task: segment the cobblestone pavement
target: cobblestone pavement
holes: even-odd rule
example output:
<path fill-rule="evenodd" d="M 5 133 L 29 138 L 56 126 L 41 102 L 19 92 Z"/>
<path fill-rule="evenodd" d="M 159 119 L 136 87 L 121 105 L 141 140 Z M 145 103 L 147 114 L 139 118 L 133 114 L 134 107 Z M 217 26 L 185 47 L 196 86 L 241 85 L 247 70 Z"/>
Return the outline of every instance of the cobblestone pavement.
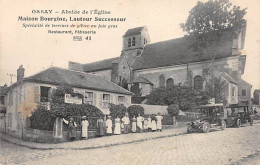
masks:
<path fill-rule="evenodd" d="M 7 142 L 1 142 L 1 158 L 0 160 L 2 164 L 86 164 L 90 165 L 95 164 L 109 165 L 118 164 L 260 164 L 259 160 L 260 148 L 260 123 L 253 126 L 246 126 L 239 128 L 229 128 L 223 131 L 214 131 L 206 134 L 202 133 L 187 134 L 183 135 L 159 139 L 124 145 L 96 149 L 82 150 L 44 150 L 30 149 L 23 147 L 18 147 Z"/>

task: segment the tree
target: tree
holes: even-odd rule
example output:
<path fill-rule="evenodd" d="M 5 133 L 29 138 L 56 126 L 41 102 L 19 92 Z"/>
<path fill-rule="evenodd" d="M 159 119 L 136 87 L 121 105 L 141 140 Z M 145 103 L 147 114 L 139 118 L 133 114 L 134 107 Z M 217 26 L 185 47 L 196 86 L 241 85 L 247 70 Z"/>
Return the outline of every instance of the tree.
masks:
<path fill-rule="evenodd" d="M 137 114 L 143 115 L 144 113 L 144 108 L 142 106 L 138 105 L 132 105 L 128 107 L 128 110 L 130 118 L 133 118 L 133 116 L 137 117 L 139 115 Z"/>
<path fill-rule="evenodd" d="M 218 103 L 219 103 L 223 102 L 224 98 L 222 92 L 225 86 L 225 81 L 221 80 L 221 77 L 214 77 L 210 78 L 210 79 L 206 81 L 205 87 L 202 94 L 203 94 L 203 97 L 207 99 L 207 100 L 213 98 L 215 98 L 215 102 Z"/>
<path fill-rule="evenodd" d="M 141 90 L 141 88 L 139 88 L 139 84 L 137 83 L 135 83 L 131 86 L 130 91 L 134 93 L 134 97 L 133 95 L 131 100 L 133 104 L 141 104 L 142 101 L 145 100 L 145 97 L 142 97 Z"/>
<path fill-rule="evenodd" d="M 243 19 L 246 13 L 246 8 L 242 10 L 240 6 L 234 6 L 227 0 L 210 0 L 204 3 L 199 1 L 196 6 L 191 9 L 188 17 L 185 23 L 180 24 L 181 28 L 189 35 L 189 37 L 193 42 L 190 47 L 196 52 L 201 55 L 207 55 L 212 61 L 210 67 L 210 72 L 213 72 L 214 64 L 214 60 L 216 55 L 216 51 L 221 47 L 222 42 L 228 40 L 226 39 L 235 38 L 240 33 L 241 29 L 245 24 L 245 19 Z"/>
<path fill-rule="evenodd" d="M 199 56 L 205 56 L 211 60 L 209 66 L 208 76 L 206 79 L 208 84 L 206 88 L 209 91 L 205 93 L 207 93 L 211 96 L 218 96 L 216 90 L 221 91 L 215 88 L 216 82 L 213 87 L 209 84 L 216 81 L 213 76 L 214 68 L 214 63 L 217 52 L 215 52 L 221 49 L 227 40 L 232 40 L 237 37 L 246 23 L 244 17 L 246 14 L 246 8 L 243 9 L 239 6 L 232 5 L 228 0 L 210 0 L 204 3 L 199 1 L 196 6 L 191 9 L 188 17 L 185 23 L 180 24 L 183 31 L 187 32 L 188 36 L 192 41 L 189 47 L 195 51 Z M 220 97 L 216 97 L 217 100 Z"/>
<path fill-rule="evenodd" d="M 109 112 L 110 110 L 110 115 L 114 118 L 116 118 L 118 116 L 120 118 L 122 118 L 125 114 L 127 111 L 127 109 L 125 105 L 124 104 L 116 105 L 111 103 L 110 105 Z"/>
<path fill-rule="evenodd" d="M 67 118 L 73 116 L 86 116 L 91 118 L 92 117 L 102 116 L 104 115 L 101 110 L 94 106 L 89 104 L 69 104 L 64 102 L 65 93 L 66 94 L 70 94 L 73 96 L 83 97 L 82 95 L 78 93 L 74 93 L 72 87 L 66 85 L 62 85 L 57 87 L 57 89 L 53 90 L 51 95 L 50 102 L 50 110 L 47 109 L 45 105 L 39 104 L 36 109 L 32 112 L 32 116 L 30 117 L 31 123 L 31 127 L 36 129 L 47 130 L 53 130 L 53 128 L 54 122 L 56 117 Z"/>
<path fill-rule="evenodd" d="M 184 111 L 192 109 L 195 105 L 195 101 L 196 99 L 194 89 L 193 90 L 192 86 L 186 85 L 182 85 L 180 82 L 179 84 L 166 87 L 160 87 L 153 90 L 151 92 L 147 97 L 147 104 L 154 105 L 165 105 L 178 104 L 181 110 L 185 110 Z"/>
<path fill-rule="evenodd" d="M 179 114 L 179 109 L 180 111 L 179 106 L 178 104 L 172 104 L 168 106 L 167 110 L 169 114 L 173 117 L 173 126 L 176 126 L 176 118 Z"/>

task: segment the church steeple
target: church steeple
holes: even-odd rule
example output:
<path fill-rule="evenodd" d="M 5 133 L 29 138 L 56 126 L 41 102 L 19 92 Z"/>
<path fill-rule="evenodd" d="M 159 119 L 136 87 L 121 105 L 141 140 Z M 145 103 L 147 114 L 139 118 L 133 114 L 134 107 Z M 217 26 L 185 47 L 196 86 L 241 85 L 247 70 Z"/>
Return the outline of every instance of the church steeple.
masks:
<path fill-rule="evenodd" d="M 150 39 L 147 27 L 145 25 L 144 27 L 140 27 L 129 29 L 127 31 L 123 36 L 123 48 L 122 50 L 124 51 L 136 49 L 142 49 L 146 46 L 145 45 L 150 43 Z"/>

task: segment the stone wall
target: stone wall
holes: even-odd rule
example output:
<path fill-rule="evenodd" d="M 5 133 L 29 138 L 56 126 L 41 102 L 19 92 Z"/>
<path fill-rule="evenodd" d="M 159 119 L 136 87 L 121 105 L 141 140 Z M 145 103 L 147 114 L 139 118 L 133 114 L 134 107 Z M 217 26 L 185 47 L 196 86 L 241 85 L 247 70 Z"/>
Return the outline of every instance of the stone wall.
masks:
<path fill-rule="evenodd" d="M 53 131 L 42 130 L 27 128 L 23 130 L 23 135 L 22 139 L 26 141 L 36 142 L 41 143 L 55 143 L 66 142 L 70 141 L 70 138 L 68 136 L 68 135 L 67 131 L 63 131 L 63 133 L 62 138 L 54 138 L 53 133 Z M 93 138 L 96 136 L 96 132 L 94 131 L 89 131 L 88 134 L 89 138 Z M 81 138 L 81 131 L 77 131 L 76 134 L 76 140 L 80 140 Z"/>

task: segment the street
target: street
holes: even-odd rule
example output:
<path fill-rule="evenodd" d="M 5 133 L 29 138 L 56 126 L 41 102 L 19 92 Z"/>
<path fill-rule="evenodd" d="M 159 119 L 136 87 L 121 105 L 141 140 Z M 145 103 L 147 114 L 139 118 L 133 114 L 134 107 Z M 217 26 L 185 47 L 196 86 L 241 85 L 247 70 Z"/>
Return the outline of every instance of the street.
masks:
<path fill-rule="evenodd" d="M 5 141 L 1 141 L 1 158 L 0 160 L 1 164 L 60 164 L 82 164 L 91 165 L 100 164 L 104 165 L 125 164 L 157 164 L 236 164 L 260 164 L 260 125 L 259 123 L 252 126 L 246 125 L 240 128 L 228 128 L 223 131 L 214 131 L 207 133 L 195 133 L 147 141 L 110 147 L 86 150 L 45 150 L 31 149 L 15 145 Z"/>

